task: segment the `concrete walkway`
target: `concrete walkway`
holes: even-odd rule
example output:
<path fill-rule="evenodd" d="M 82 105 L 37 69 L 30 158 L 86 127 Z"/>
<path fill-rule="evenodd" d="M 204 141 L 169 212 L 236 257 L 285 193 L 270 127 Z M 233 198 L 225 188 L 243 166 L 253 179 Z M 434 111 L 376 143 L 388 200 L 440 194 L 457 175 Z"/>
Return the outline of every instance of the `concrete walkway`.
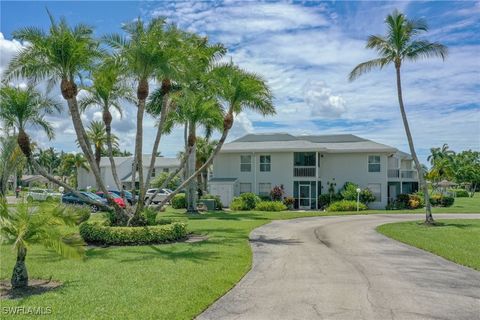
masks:
<path fill-rule="evenodd" d="M 341 216 L 306 218 L 273 222 L 254 230 L 250 236 L 254 255 L 252 270 L 229 292 L 198 317 L 198 319 L 356 319 L 466 319 L 471 320 L 480 319 L 480 272 L 455 264 L 437 256 L 390 239 L 376 232 L 374 227 L 386 223 L 400 221 L 422 219 L 423 215 L 369 215 L 365 216 Z M 455 218 L 480 218 L 480 214 L 437 214 L 436 219 Z"/>

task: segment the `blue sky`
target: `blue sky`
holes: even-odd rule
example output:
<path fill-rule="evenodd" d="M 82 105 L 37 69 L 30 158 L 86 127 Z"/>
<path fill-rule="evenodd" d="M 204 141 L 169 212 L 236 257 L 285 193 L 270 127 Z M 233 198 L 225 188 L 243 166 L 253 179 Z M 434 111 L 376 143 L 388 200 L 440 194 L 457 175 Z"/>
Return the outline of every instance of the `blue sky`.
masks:
<path fill-rule="evenodd" d="M 56 17 L 65 16 L 71 24 L 82 22 L 95 26 L 97 35 L 120 31 L 121 23 L 140 17 L 147 19 L 156 16 L 162 16 L 186 29 L 208 36 L 212 42 L 223 42 L 229 48 L 228 57 L 244 68 L 261 74 L 268 82 L 275 96 L 277 115 L 265 118 L 249 112 L 238 115 L 231 137 L 237 137 L 248 132 L 267 132 L 278 131 L 296 134 L 319 134 L 352 133 L 408 151 L 396 97 L 394 71 L 392 67 L 363 76 L 353 83 L 347 82 L 347 75 L 356 64 L 374 57 L 374 53 L 364 49 L 366 37 L 371 34 L 381 34 L 385 31 L 383 21 L 386 15 L 396 8 L 406 13 L 408 17 L 426 18 L 431 30 L 425 35 L 429 40 L 441 42 L 449 47 L 450 54 L 445 63 L 438 59 L 404 65 L 403 73 L 404 97 L 418 153 L 425 163 L 430 147 L 448 143 L 453 150 L 480 149 L 480 1 L 444 1 L 360 2 L 346 1 L 324 2 L 312 1 L 292 2 L 237 2 L 233 1 L 189 2 L 130 2 L 122 1 L 100 2 L 15 2 L 1 1 L 0 73 L 21 43 L 12 40 L 12 30 L 31 25 L 47 28 L 49 21 L 45 11 L 46 6 Z M 46 141 L 44 135 L 32 133 L 42 146 L 52 146 L 68 151 L 75 151 L 74 136 L 68 117 L 64 115 L 51 118 L 57 130 L 57 138 L 52 142 Z M 117 114 L 114 128 L 122 140 L 122 146 L 131 150 L 135 126 L 133 122 L 134 106 L 126 106 L 126 116 L 121 120 Z M 161 150 L 164 155 L 174 156 L 182 147 L 182 132 L 179 128 L 163 140 Z M 154 131 L 152 119 L 147 119 L 145 137 L 147 147 Z M 92 110 L 84 115 L 84 122 L 100 118 L 99 111 Z"/>

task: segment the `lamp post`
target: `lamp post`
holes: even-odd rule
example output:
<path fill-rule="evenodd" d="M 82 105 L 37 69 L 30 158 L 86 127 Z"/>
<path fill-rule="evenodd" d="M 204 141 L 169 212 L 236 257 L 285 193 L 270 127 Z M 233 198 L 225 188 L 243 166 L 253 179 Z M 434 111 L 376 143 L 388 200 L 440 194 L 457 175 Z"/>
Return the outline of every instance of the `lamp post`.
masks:
<path fill-rule="evenodd" d="M 359 200 L 361 189 L 359 188 L 356 189 L 357 195 L 357 213 L 359 210 Z"/>

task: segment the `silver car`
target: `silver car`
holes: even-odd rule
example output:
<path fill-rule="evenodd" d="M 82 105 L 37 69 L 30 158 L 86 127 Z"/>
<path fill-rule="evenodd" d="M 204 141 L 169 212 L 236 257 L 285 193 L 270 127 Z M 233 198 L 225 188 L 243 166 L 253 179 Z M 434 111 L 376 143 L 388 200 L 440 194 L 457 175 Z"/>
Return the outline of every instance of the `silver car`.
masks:
<path fill-rule="evenodd" d="M 152 199 L 152 203 L 157 204 L 163 201 L 172 191 L 168 189 L 160 189 L 156 196 Z M 156 191 L 158 189 L 148 189 L 145 196 L 145 202 L 147 202 L 153 195 Z"/>
<path fill-rule="evenodd" d="M 54 200 L 59 199 L 61 198 L 62 194 L 48 189 L 42 189 L 32 188 L 27 192 L 26 197 L 27 201 L 31 202 L 32 201 L 50 201 Z"/>

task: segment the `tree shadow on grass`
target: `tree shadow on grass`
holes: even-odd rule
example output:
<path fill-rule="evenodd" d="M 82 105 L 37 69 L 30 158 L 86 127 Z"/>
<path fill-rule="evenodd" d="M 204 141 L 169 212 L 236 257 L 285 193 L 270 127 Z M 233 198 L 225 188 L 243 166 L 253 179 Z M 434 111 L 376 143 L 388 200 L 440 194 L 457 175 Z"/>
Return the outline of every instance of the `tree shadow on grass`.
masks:
<path fill-rule="evenodd" d="M 152 251 L 146 252 L 140 252 L 127 250 L 126 252 L 133 254 L 132 258 L 120 259 L 119 262 L 131 262 L 140 260 L 144 261 L 144 260 L 167 259 L 175 262 L 179 260 L 187 260 L 196 263 L 212 260 L 212 259 L 216 259 L 217 253 L 212 251 L 205 251 L 195 250 L 191 247 L 184 250 L 183 249 L 177 250 L 169 250 L 163 249 L 157 246 L 149 246 L 148 248 Z"/>
<path fill-rule="evenodd" d="M 264 245 L 297 245 L 303 243 L 303 242 L 297 239 L 292 239 L 272 238 L 266 238 L 266 237 L 262 235 L 258 237 L 250 240 L 251 243 L 257 244 L 261 246 Z"/>
<path fill-rule="evenodd" d="M 416 225 L 427 227 L 425 228 L 438 228 L 453 227 L 461 229 L 469 229 L 478 228 L 480 227 L 472 223 L 456 223 L 439 221 L 435 221 L 434 224 L 425 224 L 424 222 L 420 222 Z"/>
<path fill-rule="evenodd" d="M 59 289 L 62 285 L 62 283 L 57 281 L 38 279 L 30 279 L 26 288 L 16 289 L 12 289 L 11 285 L 9 280 L 4 280 L 0 281 L 0 299 L 23 299 L 34 295 L 38 295 Z"/>
<path fill-rule="evenodd" d="M 208 219 L 227 220 L 237 221 L 240 220 L 270 220 L 260 214 L 249 211 L 241 212 L 235 212 L 235 213 L 224 211 L 209 211 L 209 212 L 198 214 L 184 214 L 184 216 L 190 220 L 204 220 Z M 166 215 L 165 218 L 171 217 Z"/>

